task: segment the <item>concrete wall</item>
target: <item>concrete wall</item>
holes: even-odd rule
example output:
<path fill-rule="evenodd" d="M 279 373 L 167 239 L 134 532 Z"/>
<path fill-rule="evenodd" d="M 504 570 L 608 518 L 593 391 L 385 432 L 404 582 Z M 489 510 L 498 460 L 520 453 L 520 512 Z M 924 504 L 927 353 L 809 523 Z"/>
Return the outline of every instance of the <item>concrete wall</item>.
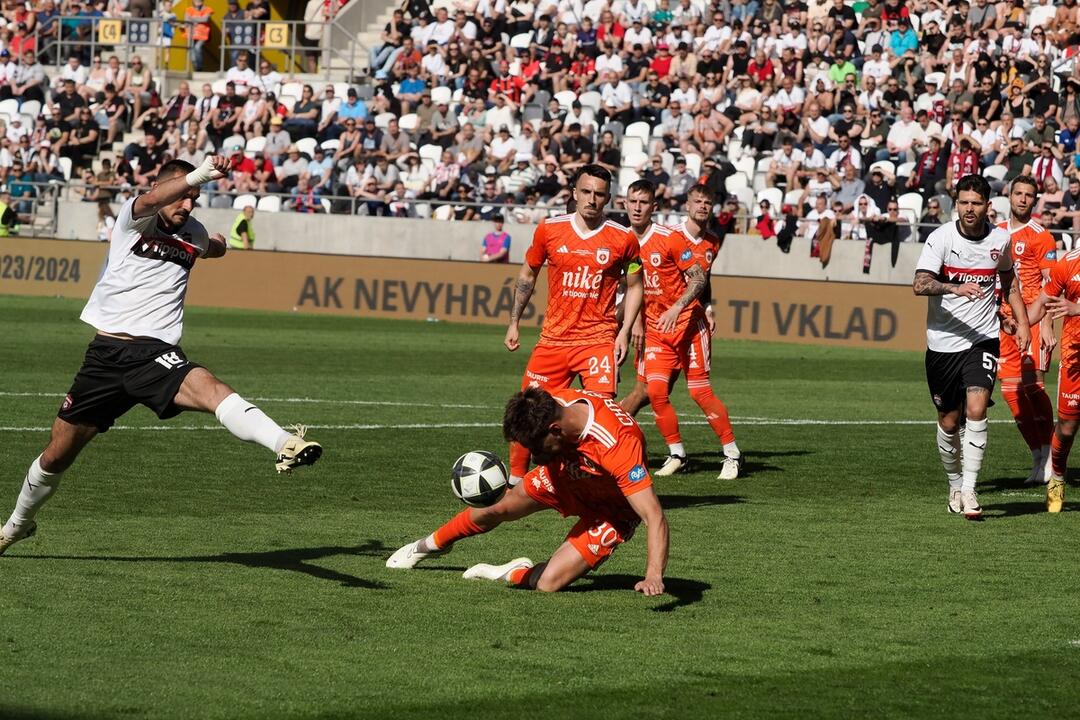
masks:
<path fill-rule="evenodd" d="M 285 213 L 260 213 L 255 218 L 258 250 L 411 258 L 469 260 L 478 260 L 481 239 L 492 227 L 489 223 L 357 217 L 344 215 L 314 216 Z M 870 275 L 861 273 L 865 247 L 861 242 L 838 241 L 834 244 L 830 265 L 824 270 L 816 259 L 809 258 L 809 241 L 795 240 L 789 254 L 782 253 L 773 242 L 764 242 L 757 236 L 728 236 L 713 269 L 714 275 L 837 281 L 903 285 L 910 284 L 922 244 L 906 242 L 901 248 L 896 268 L 890 267 L 890 247 L 875 246 Z M 89 203 L 61 203 L 57 238 L 96 240 L 96 205 Z M 506 229 L 512 235 L 511 262 L 520 263 L 536 226 L 508 223 Z M 227 233 L 237 213 L 233 210 L 200 209 L 197 214 L 211 232 Z"/>

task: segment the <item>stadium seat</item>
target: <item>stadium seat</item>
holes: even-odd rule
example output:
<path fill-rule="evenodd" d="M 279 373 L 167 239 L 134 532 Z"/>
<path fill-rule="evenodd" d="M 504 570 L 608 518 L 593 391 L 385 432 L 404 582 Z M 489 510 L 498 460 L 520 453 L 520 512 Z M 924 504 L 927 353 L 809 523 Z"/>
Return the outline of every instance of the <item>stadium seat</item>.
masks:
<path fill-rule="evenodd" d="M 803 191 L 799 189 L 794 189 L 786 192 L 783 197 L 783 205 L 790 205 L 796 207 L 801 203 Z"/>
<path fill-rule="evenodd" d="M 233 209 L 241 210 L 249 206 L 256 207 L 259 199 L 253 194 L 242 194 L 234 198 L 232 205 Z"/>
<path fill-rule="evenodd" d="M 1045 26 L 1056 13 L 1055 3 L 1051 3 L 1046 5 L 1039 5 L 1032 8 L 1029 13 L 1028 18 L 1028 27 L 1032 29 L 1038 27 Z"/>
<path fill-rule="evenodd" d="M 645 148 L 643 140 L 640 137 L 624 135 L 622 141 L 621 151 L 624 158 L 629 154 L 644 154 Z"/>
<path fill-rule="evenodd" d="M 533 120 L 538 120 L 542 121 L 544 114 L 544 110 L 543 106 L 532 103 L 524 105 L 522 117 L 524 121 L 529 122 Z"/>
<path fill-rule="evenodd" d="M 318 142 L 315 138 L 304 138 L 299 140 L 295 144 L 302 155 L 306 155 L 309 159 L 313 156 L 314 150 Z"/>
<path fill-rule="evenodd" d="M 215 95 L 224 95 L 227 90 L 227 80 L 223 77 L 221 77 L 211 83 L 212 90 Z"/>
<path fill-rule="evenodd" d="M 992 180 L 1003 180 L 1009 169 L 1004 165 L 991 165 L 983 170 L 982 174 L 986 178 Z"/>
<path fill-rule="evenodd" d="M 990 204 L 997 214 L 999 221 L 1008 217 L 1010 212 L 1010 199 L 1006 196 L 999 195 L 991 198 Z"/>
<path fill-rule="evenodd" d="M 755 208 L 750 208 L 756 212 L 756 205 L 763 200 L 768 200 L 774 211 L 778 213 L 784 203 L 784 193 L 778 188 L 773 187 L 763 189 L 756 194 Z"/>
<path fill-rule="evenodd" d="M 375 118 L 375 123 L 377 128 L 384 129 L 388 127 L 390 121 L 397 117 L 394 113 L 388 112 L 379 114 Z"/>
<path fill-rule="evenodd" d="M 301 97 L 304 84 L 299 82 L 286 82 L 281 87 L 279 97 L 284 96 L 289 96 L 297 99 Z"/>
<path fill-rule="evenodd" d="M 437 106 L 444 103 L 449 104 L 453 97 L 453 92 L 450 87 L 440 86 L 432 89 L 431 93 L 432 99 L 432 104 Z"/>
<path fill-rule="evenodd" d="M 625 128 L 624 138 L 629 138 L 634 137 L 639 138 L 642 142 L 643 146 L 648 142 L 650 135 L 650 127 L 648 123 L 639 121 L 632 123 Z"/>
<path fill-rule="evenodd" d="M 528 49 L 531 43 L 533 35 L 532 31 L 521 33 L 515 35 L 511 38 L 509 43 L 510 47 L 520 50 L 524 50 Z"/>
<path fill-rule="evenodd" d="M 618 176 L 618 195 L 624 196 L 629 185 L 641 178 L 640 176 L 635 170 L 625 167 L 620 169 Z"/>
<path fill-rule="evenodd" d="M 418 117 L 415 113 L 409 113 L 401 116 L 399 119 L 399 125 L 400 129 L 411 133 L 417 128 L 419 122 Z"/>
<path fill-rule="evenodd" d="M 637 171 L 649 162 L 649 156 L 642 151 L 638 150 L 628 151 L 624 148 L 621 160 L 622 167 L 632 169 Z"/>
<path fill-rule="evenodd" d="M 347 97 L 349 89 L 353 87 L 348 82 L 334 82 L 333 85 L 335 92 L 335 97 L 343 100 Z"/>
<path fill-rule="evenodd" d="M 279 212 L 282 204 L 281 197 L 277 195 L 267 195 L 260 198 L 259 199 L 256 207 L 258 211 L 265 212 Z"/>
<path fill-rule="evenodd" d="M 538 90 L 533 97 L 532 102 L 541 106 L 541 107 L 546 109 L 552 95 L 547 90 Z"/>
<path fill-rule="evenodd" d="M 336 139 L 330 139 L 321 143 L 319 147 L 320 147 L 329 153 L 332 153 L 336 151 L 340 148 L 340 140 Z"/>
<path fill-rule="evenodd" d="M 454 210 L 452 205 L 441 205 L 434 211 L 433 216 L 434 219 L 447 221 L 453 219 L 453 214 Z"/>
<path fill-rule="evenodd" d="M 910 192 L 899 196 L 897 202 L 900 212 L 906 219 L 913 223 L 917 223 L 922 215 L 924 199 L 921 194 L 914 192 Z"/>
<path fill-rule="evenodd" d="M 8 116 L 12 116 L 19 113 L 19 100 L 16 98 L 10 98 L 0 102 L 0 113 Z"/>
<path fill-rule="evenodd" d="M 695 153 L 687 153 L 685 157 L 688 173 L 695 178 L 700 177 L 702 164 L 703 160 L 701 156 Z"/>
<path fill-rule="evenodd" d="M 595 91 L 589 91 L 578 96 L 578 101 L 583 108 L 591 108 L 594 112 L 598 112 L 602 103 L 602 97 L 600 93 Z"/>
<path fill-rule="evenodd" d="M 58 158 L 58 162 L 62 170 L 65 180 L 71 180 L 73 163 L 71 158 L 65 157 Z"/>
<path fill-rule="evenodd" d="M 725 178 L 725 188 L 729 193 L 741 188 L 748 187 L 748 182 L 746 178 L 742 173 L 737 172 L 732 175 Z"/>
<path fill-rule="evenodd" d="M 266 141 L 266 136 L 259 136 L 248 139 L 245 148 L 245 153 L 255 154 L 261 152 L 265 149 Z"/>
<path fill-rule="evenodd" d="M 433 144 L 427 144 L 420 147 L 418 150 L 421 159 L 431 160 L 433 163 L 437 163 L 441 158 L 443 150 L 441 146 Z"/>
<path fill-rule="evenodd" d="M 748 187 L 753 181 L 756 168 L 756 163 L 753 157 L 747 156 L 734 163 L 736 170 L 741 172 L 746 176 Z"/>
<path fill-rule="evenodd" d="M 665 150 L 660 155 L 664 171 L 670 174 L 674 167 L 675 156 L 670 152 Z"/>
<path fill-rule="evenodd" d="M 738 200 L 740 206 L 745 210 L 752 211 L 755 198 L 754 191 L 750 188 L 740 188 L 731 194 Z"/>
<path fill-rule="evenodd" d="M 871 172 L 876 169 L 880 169 L 888 175 L 895 177 L 896 173 L 896 166 L 892 161 L 886 160 L 878 161 L 870 165 L 869 171 Z"/>
<path fill-rule="evenodd" d="M 28 100 L 23 102 L 19 109 L 20 113 L 35 119 L 42 112 L 42 102 L 35 100 Z"/>
<path fill-rule="evenodd" d="M 915 162 L 906 162 L 896 167 L 896 177 L 910 177 L 915 167 Z"/>
<path fill-rule="evenodd" d="M 1066 251 L 1070 251 L 1074 249 L 1073 243 L 1073 239 L 1071 235 L 1066 233 L 1061 233 L 1060 238 L 1064 245 Z"/>
<path fill-rule="evenodd" d="M 563 91 L 555 94 L 555 99 L 558 100 L 561 107 L 566 110 L 570 109 L 572 104 L 577 98 L 577 94 L 572 91 Z"/>
<path fill-rule="evenodd" d="M 324 210 L 324 213 L 330 214 L 332 210 L 332 204 L 330 200 L 325 198 L 320 199 L 320 203 Z"/>

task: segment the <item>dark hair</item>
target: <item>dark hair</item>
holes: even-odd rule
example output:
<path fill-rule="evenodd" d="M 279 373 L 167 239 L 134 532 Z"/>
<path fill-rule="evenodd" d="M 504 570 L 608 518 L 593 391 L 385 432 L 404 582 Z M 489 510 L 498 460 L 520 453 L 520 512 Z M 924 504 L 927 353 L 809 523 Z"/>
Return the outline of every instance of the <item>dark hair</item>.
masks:
<path fill-rule="evenodd" d="M 185 175 L 195 170 L 195 166 L 186 161 L 175 159 L 167 162 L 162 166 L 157 175 L 156 180 L 160 182 L 176 175 L 183 174 Z"/>
<path fill-rule="evenodd" d="M 627 197 L 632 193 L 643 193 L 648 194 L 650 198 L 655 198 L 655 193 L 656 189 L 654 185 L 650 180 L 644 179 L 640 179 L 630 184 L 627 189 Z"/>
<path fill-rule="evenodd" d="M 1032 176 L 1026 175 L 1019 175 L 1011 181 L 1009 188 L 1010 188 L 1010 193 L 1014 187 L 1018 184 L 1028 185 L 1035 189 L 1038 193 L 1039 186 L 1036 180 Z"/>
<path fill-rule="evenodd" d="M 715 202 L 715 192 L 706 185 L 696 184 L 691 186 L 687 192 L 687 196 L 694 195 L 702 196 L 712 203 Z"/>
<path fill-rule="evenodd" d="M 992 193 L 992 189 L 988 181 L 981 174 L 969 174 L 960 179 L 956 186 L 957 197 L 962 192 L 975 192 L 979 194 L 984 201 L 988 202 Z"/>
<path fill-rule="evenodd" d="M 612 180 L 611 172 L 599 164 L 591 163 L 583 166 L 575 173 L 572 184 L 572 188 L 576 186 L 581 177 L 588 176 L 602 180 L 610 187 Z"/>
<path fill-rule="evenodd" d="M 549 426 L 562 414 L 559 405 L 550 394 L 540 388 L 529 388 L 512 396 L 506 406 L 503 419 L 503 428 L 504 438 L 508 441 L 516 441 L 530 450 L 541 447 L 544 439 L 549 431 Z"/>

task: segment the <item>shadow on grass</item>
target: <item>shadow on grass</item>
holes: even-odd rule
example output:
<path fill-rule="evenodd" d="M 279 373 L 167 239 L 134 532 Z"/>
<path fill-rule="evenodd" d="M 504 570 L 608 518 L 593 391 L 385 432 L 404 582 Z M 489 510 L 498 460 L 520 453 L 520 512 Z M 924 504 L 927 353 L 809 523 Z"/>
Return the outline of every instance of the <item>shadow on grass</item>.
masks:
<path fill-rule="evenodd" d="M 1029 501 L 1019 502 L 999 503 L 984 506 L 983 516 L 992 519 L 999 518 L 1015 517 L 1038 514 L 1047 514 L 1045 501 L 1042 497 Z M 1080 502 L 1065 502 L 1062 512 L 1073 512 L 1080 511 Z"/>
<path fill-rule="evenodd" d="M 784 467 L 768 461 L 774 458 L 801 456 L 812 454 L 810 450 L 771 451 L 743 452 L 743 467 L 742 474 L 747 475 L 760 472 L 783 471 Z M 687 453 L 690 461 L 689 473 L 702 472 L 719 472 L 722 467 L 723 461 L 722 453 L 718 451 L 711 452 Z M 652 459 L 652 466 L 659 467 L 667 456 Z"/>
<path fill-rule="evenodd" d="M 689 606 L 701 601 L 705 592 L 712 588 L 710 584 L 694 580 L 679 578 L 664 578 L 665 594 L 673 599 L 650 609 L 654 612 L 669 612 L 681 607 Z M 563 591 L 570 593 L 580 592 L 619 591 L 633 590 L 635 584 L 641 580 L 640 576 L 624 574 L 598 574 L 586 576 Z"/>
<path fill-rule="evenodd" d="M 739 504 L 745 503 L 745 499 L 741 496 L 729 495 L 697 495 L 675 494 L 663 494 L 659 496 L 662 507 L 667 510 L 690 508 L 720 505 Z"/>
<path fill-rule="evenodd" d="M 367 556 L 385 559 L 394 548 L 388 548 L 377 540 L 370 540 L 357 546 L 327 546 L 252 552 L 223 553 L 215 555 L 163 557 L 157 556 L 66 556 L 44 555 L 14 555 L 9 559 L 157 563 L 190 563 L 235 564 L 250 568 L 265 568 L 298 572 L 317 579 L 340 583 L 343 587 L 355 587 L 375 590 L 386 589 L 386 585 L 313 564 L 317 560 L 335 556 Z"/>

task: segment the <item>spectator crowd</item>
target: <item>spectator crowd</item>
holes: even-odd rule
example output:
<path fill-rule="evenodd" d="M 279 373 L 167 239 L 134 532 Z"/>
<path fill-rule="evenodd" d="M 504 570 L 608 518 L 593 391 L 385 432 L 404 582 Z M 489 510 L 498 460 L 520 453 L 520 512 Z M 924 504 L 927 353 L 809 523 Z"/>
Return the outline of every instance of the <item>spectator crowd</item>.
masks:
<path fill-rule="evenodd" d="M 1080 72 L 1073 58 L 1080 35 L 1080 8 L 1076 1 L 901 0 L 525 0 L 405 0 L 370 51 L 371 81 L 359 85 L 295 83 L 266 59 L 235 51 L 221 83 L 182 82 L 172 96 L 160 96 L 139 56 L 125 63 L 111 53 L 66 58 L 58 72 L 26 37 L 42 41 L 58 6 L 45 0 L 38 6 L 7 4 L 0 36 L 0 99 L 16 102 L 1 134 L 0 173 L 34 181 L 63 178 L 66 163 L 85 181 L 87 200 L 109 199 L 124 185 L 146 185 L 168 157 L 199 162 L 207 151 L 230 155 L 234 172 L 210 189 L 210 203 L 231 205 L 234 194 L 283 194 L 282 210 L 491 220 L 504 214 L 528 222 L 564 209 L 574 169 L 594 161 L 612 171 L 618 191 L 640 177 L 654 181 L 667 219 L 678 219 L 689 186 L 710 184 L 726 213 L 741 215 L 755 231 L 784 245 L 800 233 L 825 246 L 836 238 L 893 244 L 926 237 L 918 222 L 941 222 L 952 213 L 952 187 L 966 173 L 983 171 L 1000 191 L 1020 173 L 1036 177 L 1042 193 L 1036 213 L 1050 229 L 1080 232 Z M 125 0 L 83 5 L 69 0 L 63 12 L 108 11 Z M 132 129 L 146 138 L 113 148 Z M 251 9 L 230 2 L 230 12 L 242 15 Z"/>

